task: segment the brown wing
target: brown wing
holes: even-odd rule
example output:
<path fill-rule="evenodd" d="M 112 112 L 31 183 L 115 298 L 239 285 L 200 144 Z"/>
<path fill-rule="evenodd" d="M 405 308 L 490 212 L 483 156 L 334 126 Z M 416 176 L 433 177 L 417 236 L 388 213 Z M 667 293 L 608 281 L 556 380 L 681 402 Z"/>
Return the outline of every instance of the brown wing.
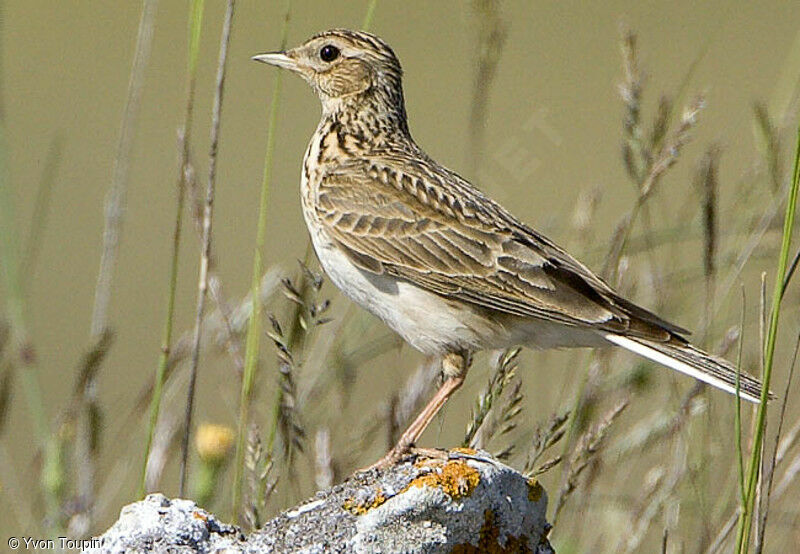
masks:
<path fill-rule="evenodd" d="M 506 211 L 458 176 L 438 167 L 401 165 L 397 159 L 360 161 L 361 166 L 345 168 L 324 177 L 317 193 L 317 215 L 327 234 L 340 245 L 354 263 L 366 271 L 394 275 L 440 295 L 459 299 L 483 308 L 520 316 L 552 319 L 569 325 L 588 326 L 619 333 L 628 333 L 656 340 L 666 340 L 683 331 L 620 297 L 588 269 L 548 240 L 519 222 Z"/>

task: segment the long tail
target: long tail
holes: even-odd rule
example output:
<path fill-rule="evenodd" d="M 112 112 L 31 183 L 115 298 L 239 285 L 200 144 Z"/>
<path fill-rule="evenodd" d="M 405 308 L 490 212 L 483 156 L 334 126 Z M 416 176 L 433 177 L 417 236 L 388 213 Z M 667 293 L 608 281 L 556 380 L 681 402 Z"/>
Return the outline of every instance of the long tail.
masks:
<path fill-rule="evenodd" d="M 608 333 L 603 335 L 605 339 L 617 345 L 672 369 L 681 372 L 729 393 L 736 394 L 737 369 L 727 361 L 704 352 L 688 344 L 661 343 L 640 338 L 629 337 Z M 739 376 L 740 398 L 756 403 L 760 402 L 762 386 L 758 380 L 742 372 Z"/>

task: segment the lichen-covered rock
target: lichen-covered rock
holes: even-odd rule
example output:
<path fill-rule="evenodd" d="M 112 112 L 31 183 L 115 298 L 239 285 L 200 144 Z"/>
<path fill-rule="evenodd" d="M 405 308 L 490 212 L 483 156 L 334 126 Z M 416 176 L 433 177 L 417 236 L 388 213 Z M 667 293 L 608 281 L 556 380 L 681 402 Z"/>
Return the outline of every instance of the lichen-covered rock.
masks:
<path fill-rule="evenodd" d="M 458 449 L 437 456 L 412 458 L 391 468 L 358 473 L 345 482 L 319 493 L 308 501 L 277 516 L 260 530 L 245 537 L 236 528 L 222 524 L 189 501 L 180 500 L 170 501 L 158 494 L 123 509 L 120 519 L 102 538 L 102 546 L 86 552 L 103 553 L 141 551 L 168 552 L 326 553 L 331 552 L 382 553 L 548 553 L 553 552 L 547 540 L 549 525 L 545 519 L 547 497 L 540 485 L 492 458 L 484 452 Z"/>
<path fill-rule="evenodd" d="M 244 537 L 238 528 L 219 522 L 215 516 L 197 507 L 193 501 L 179 499 L 171 500 L 160 494 L 151 494 L 142 501 L 131 504 L 123 508 L 116 523 L 97 540 L 90 541 L 97 545 L 83 551 L 92 554 L 114 554 L 148 552 L 191 553 L 222 553 L 229 547 L 229 552 L 241 552 L 241 547 Z"/>

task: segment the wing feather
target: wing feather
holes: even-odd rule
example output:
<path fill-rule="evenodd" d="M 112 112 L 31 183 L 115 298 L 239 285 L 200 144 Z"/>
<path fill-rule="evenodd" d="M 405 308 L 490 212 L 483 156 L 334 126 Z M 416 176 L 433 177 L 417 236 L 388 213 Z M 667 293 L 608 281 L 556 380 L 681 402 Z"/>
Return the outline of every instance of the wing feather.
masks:
<path fill-rule="evenodd" d="M 326 234 L 338 243 L 354 263 L 366 271 L 391 274 L 439 295 L 462 300 L 481 308 L 518 316 L 551 319 L 570 325 L 595 327 L 601 330 L 626 333 L 656 341 L 670 341 L 684 330 L 621 298 L 602 280 L 556 245 L 515 219 L 512 215 L 455 174 L 441 168 L 435 172 L 429 167 L 401 165 L 392 159 L 359 160 L 360 167 L 342 168 L 323 177 L 316 192 L 316 217 L 324 226 Z"/>

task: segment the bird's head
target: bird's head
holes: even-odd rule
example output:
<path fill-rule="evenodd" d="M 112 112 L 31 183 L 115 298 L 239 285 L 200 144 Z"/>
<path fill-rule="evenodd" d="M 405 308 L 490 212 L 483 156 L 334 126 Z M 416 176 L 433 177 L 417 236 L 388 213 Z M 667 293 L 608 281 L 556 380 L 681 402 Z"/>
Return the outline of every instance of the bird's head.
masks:
<path fill-rule="evenodd" d="M 310 84 L 321 100 L 324 109 L 331 109 L 350 100 L 357 101 L 365 97 L 372 97 L 387 103 L 386 109 L 398 108 L 403 109 L 402 84 L 402 72 L 400 64 L 392 49 L 381 39 L 369 33 L 335 29 L 315 35 L 299 46 L 285 51 L 266 53 L 253 56 L 253 60 L 288 69 L 300 75 Z"/>

